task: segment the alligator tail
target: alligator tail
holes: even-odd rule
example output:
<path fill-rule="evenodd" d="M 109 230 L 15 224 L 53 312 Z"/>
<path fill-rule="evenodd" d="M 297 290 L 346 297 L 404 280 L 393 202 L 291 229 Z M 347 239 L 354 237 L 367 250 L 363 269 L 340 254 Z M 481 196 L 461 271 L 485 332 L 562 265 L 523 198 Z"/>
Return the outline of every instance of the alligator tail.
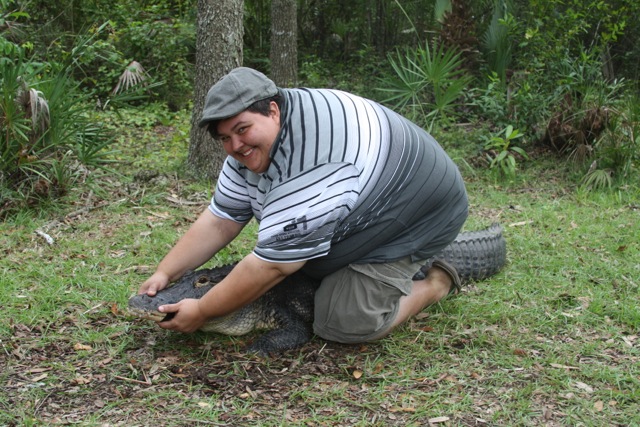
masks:
<path fill-rule="evenodd" d="M 464 281 L 485 279 L 499 272 L 506 263 L 506 243 L 502 233 L 503 229 L 499 224 L 495 223 L 484 230 L 461 232 L 455 240 L 427 262 L 426 266 L 430 266 L 434 259 L 442 259 L 455 267 L 460 277 Z"/>

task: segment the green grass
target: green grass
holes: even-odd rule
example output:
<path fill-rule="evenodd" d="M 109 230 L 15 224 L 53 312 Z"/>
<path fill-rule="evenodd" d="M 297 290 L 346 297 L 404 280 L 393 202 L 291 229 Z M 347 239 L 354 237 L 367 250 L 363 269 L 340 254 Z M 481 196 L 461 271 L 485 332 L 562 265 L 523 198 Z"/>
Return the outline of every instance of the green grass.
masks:
<path fill-rule="evenodd" d="M 301 350 L 263 361 L 240 352 L 253 336 L 235 338 L 202 334 L 180 335 L 128 318 L 123 311 L 127 300 L 208 202 L 211 186 L 180 179 L 180 163 L 186 153 L 184 141 L 173 132 L 154 139 L 154 128 L 129 130 L 136 140 L 122 140 L 122 156 L 136 155 L 144 144 L 148 170 L 160 172 L 161 180 L 144 181 L 133 179 L 141 164 L 141 157 L 120 166 L 121 177 L 102 173 L 94 178 L 100 189 L 76 188 L 68 208 L 21 214 L 0 224 L 0 367 L 0 426 L 68 424 L 93 425 L 193 425 L 424 426 L 432 420 L 435 425 L 548 426 L 640 425 L 637 403 L 640 399 L 640 292 L 640 200 L 637 181 L 622 191 L 586 192 L 571 185 L 571 169 L 544 158 L 520 166 L 514 183 L 497 182 L 484 170 L 461 167 L 467 179 L 472 211 L 467 228 L 477 228 L 498 221 L 504 226 L 508 247 L 508 266 L 494 278 L 467 286 L 463 293 L 433 306 L 380 342 L 357 346 L 344 346 L 315 339 Z M 251 249 L 255 227 L 251 225 L 239 241 L 211 262 L 220 265 L 237 259 Z M 463 146 L 450 144 L 456 158 L 469 158 Z M 152 157 L 151 152 L 182 152 L 182 157 Z M 36 230 L 49 234 L 56 242 L 49 246 Z M 167 198 L 199 203 L 181 206 Z"/>

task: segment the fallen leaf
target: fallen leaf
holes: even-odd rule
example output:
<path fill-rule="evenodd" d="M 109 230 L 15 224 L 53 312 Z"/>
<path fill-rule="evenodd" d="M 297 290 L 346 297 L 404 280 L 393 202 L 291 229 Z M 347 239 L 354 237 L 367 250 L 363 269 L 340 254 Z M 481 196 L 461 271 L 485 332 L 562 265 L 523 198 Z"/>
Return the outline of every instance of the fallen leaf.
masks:
<path fill-rule="evenodd" d="M 49 375 L 46 373 L 44 373 L 36 377 L 32 378 L 31 379 L 32 382 L 36 383 L 46 378 Z"/>
<path fill-rule="evenodd" d="M 46 372 L 48 371 L 52 369 L 53 368 L 33 368 L 26 371 L 28 373 L 33 373 L 31 374 L 38 373 Z"/>
<path fill-rule="evenodd" d="M 587 384 L 583 383 L 584 382 L 577 381 L 576 383 L 576 387 L 588 393 L 593 393 L 593 388 Z"/>
<path fill-rule="evenodd" d="M 110 253 L 110 257 L 113 258 L 119 258 L 123 257 L 128 253 L 124 250 L 117 250 L 115 251 L 111 251 Z"/>
<path fill-rule="evenodd" d="M 355 379 L 360 379 L 362 377 L 363 373 L 362 371 L 358 370 L 354 370 L 352 374 Z"/>
<path fill-rule="evenodd" d="M 603 410 L 604 406 L 604 403 L 601 401 L 596 401 L 594 404 L 594 409 L 599 412 Z"/>
<path fill-rule="evenodd" d="M 168 219 L 170 216 L 168 212 L 164 212 L 160 213 L 161 212 L 146 211 L 150 214 L 155 217 L 157 217 L 163 219 Z M 151 217 L 146 217 L 149 219 L 154 219 Z"/>
<path fill-rule="evenodd" d="M 401 412 L 412 413 L 416 412 L 416 409 L 412 407 L 392 407 L 394 408 L 389 408 L 389 411 L 393 413 L 397 412 Z"/>
<path fill-rule="evenodd" d="M 521 356 L 527 356 L 527 351 L 523 349 L 516 349 L 513 351 L 514 355 Z"/>
<path fill-rule="evenodd" d="M 446 422 L 450 420 L 450 418 L 446 416 L 441 416 L 439 417 L 431 418 L 427 421 L 431 424 L 441 423 Z"/>
<path fill-rule="evenodd" d="M 92 381 L 91 378 L 87 377 L 85 377 L 78 375 L 80 376 L 78 376 L 72 380 L 72 383 L 78 385 L 82 385 L 90 383 Z"/>
<path fill-rule="evenodd" d="M 118 316 L 120 315 L 120 311 L 117 303 L 113 303 L 110 309 L 112 313 L 114 316 Z"/>
<path fill-rule="evenodd" d="M 210 403 L 206 402 L 199 402 L 196 404 L 202 408 L 210 408 L 212 405 Z"/>
<path fill-rule="evenodd" d="M 108 357 L 108 358 L 102 360 L 98 363 L 100 366 L 104 366 L 110 363 L 113 359 L 112 357 Z"/>
<path fill-rule="evenodd" d="M 92 349 L 92 347 L 91 346 L 79 343 L 77 343 L 72 347 L 77 351 L 91 351 Z"/>
<path fill-rule="evenodd" d="M 533 221 L 529 220 L 530 221 L 525 221 L 517 222 L 509 224 L 509 227 L 513 227 L 522 226 L 533 223 Z"/>
<path fill-rule="evenodd" d="M 257 396 L 256 392 L 255 392 L 248 386 L 246 386 L 245 389 L 246 391 L 249 395 L 250 396 L 255 399 Z"/>
<path fill-rule="evenodd" d="M 578 367 L 563 365 L 561 364 L 551 363 L 550 366 L 557 368 L 571 370 L 576 370 L 580 369 Z"/>

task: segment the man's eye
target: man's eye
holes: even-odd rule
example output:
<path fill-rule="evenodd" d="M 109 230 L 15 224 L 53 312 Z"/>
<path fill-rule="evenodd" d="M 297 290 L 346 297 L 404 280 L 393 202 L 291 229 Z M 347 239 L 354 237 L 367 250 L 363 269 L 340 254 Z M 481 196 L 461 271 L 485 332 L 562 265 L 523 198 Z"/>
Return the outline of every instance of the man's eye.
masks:
<path fill-rule="evenodd" d="M 237 129 L 237 133 L 239 134 L 243 134 L 246 130 L 248 128 L 244 127 L 241 127 Z"/>
<path fill-rule="evenodd" d="M 219 136 L 219 142 L 220 140 L 223 144 L 224 143 L 228 142 L 230 138 L 227 136 L 221 136 L 220 138 Z"/>

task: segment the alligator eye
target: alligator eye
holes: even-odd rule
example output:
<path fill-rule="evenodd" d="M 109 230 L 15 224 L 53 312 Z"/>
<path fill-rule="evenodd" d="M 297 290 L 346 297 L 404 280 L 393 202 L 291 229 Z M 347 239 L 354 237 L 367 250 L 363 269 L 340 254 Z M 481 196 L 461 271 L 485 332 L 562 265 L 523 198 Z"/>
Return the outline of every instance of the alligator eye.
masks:
<path fill-rule="evenodd" d="M 200 276 L 196 281 L 195 285 L 193 285 L 197 288 L 208 285 L 209 284 L 209 280 L 207 276 Z"/>

